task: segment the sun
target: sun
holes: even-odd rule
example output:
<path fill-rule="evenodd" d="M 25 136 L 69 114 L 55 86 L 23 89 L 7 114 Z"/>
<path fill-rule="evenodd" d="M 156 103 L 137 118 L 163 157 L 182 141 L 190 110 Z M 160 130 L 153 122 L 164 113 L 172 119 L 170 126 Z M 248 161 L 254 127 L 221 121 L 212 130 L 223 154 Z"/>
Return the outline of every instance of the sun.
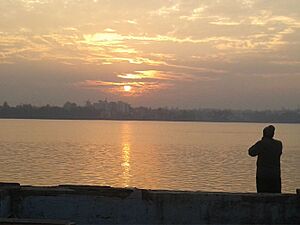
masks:
<path fill-rule="evenodd" d="M 125 85 L 124 88 L 125 93 L 126 92 L 130 92 L 132 89 L 132 87 L 128 85 Z"/>

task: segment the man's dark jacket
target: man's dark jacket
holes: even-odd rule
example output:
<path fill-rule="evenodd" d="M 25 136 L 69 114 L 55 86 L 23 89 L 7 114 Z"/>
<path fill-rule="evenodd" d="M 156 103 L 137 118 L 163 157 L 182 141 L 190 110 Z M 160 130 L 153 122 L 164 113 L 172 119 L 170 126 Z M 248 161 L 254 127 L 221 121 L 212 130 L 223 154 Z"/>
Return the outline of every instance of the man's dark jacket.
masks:
<path fill-rule="evenodd" d="M 280 159 L 282 152 L 282 145 L 281 141 L 271 138 L 267 137 L 263 137 L 262 139 L 252 146 L 249 150 L 249 155 L 255 157 L 253 156 L 258 156 L 257 163 L 257 171 L 256 175 L 257 183 L 257 192 L 270 192 L 281 193 L 281 178 Z"/>

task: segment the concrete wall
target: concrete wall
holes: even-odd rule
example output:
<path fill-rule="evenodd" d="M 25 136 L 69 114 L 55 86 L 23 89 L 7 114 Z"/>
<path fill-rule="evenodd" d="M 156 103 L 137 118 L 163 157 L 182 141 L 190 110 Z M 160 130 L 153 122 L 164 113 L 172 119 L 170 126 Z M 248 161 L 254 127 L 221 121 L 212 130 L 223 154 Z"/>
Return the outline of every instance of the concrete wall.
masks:
<path fill-rule="evenodd" d="M 11 194 L 14 190 L 18 190 L 20 189 L 20 185 L 16 183 L 0 183 L 0 217 L 5 218 L 12 216 L 12 214 L 11 214 L 13 210 L 12 207 L 12 199 L 11 199 L 13 195 Z"/>
<path fill-rule="evenodd" d="M 4 190 L 0 190 L 0 217 L 9 217 L 11 209 L 10 208 L 10 197 L 8 193 L 8 191 Z"/>
<path fill-rule="evenodd" d="M 21 187 L 10 192 L 11 198 L 11 209 L 13 214 L 20 218 L 43 219 L 56 219 L 73 221 L 79 224 L 153 224 L 199 224 L 203 223 L 208 224 L 236 223 L 259 224 L 300 224 L 300 195 L 294 194 L 241 194 L 219 193 L 190 192 L 168 191 L 155 191 L 136 189 L 122 189 L 106 187 L 76 186 L 60 186 L 47 188 L 35 187 Z"/>

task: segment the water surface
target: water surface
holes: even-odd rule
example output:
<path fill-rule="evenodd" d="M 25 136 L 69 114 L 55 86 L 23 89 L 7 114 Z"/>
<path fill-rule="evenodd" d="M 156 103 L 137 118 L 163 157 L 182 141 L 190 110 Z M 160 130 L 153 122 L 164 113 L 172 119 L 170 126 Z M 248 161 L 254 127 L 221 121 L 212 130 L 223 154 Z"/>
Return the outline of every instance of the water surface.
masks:
<path fill-rule="evenodd" d="M 166 122 L 124 121 L 68 121 L 46 120 L 0 120 L 0 182 L 18 182 L 22 184 L 41 185 L 76 184 L 108 185 L 118 187 L 136 187 L 140 188 L 239 192 L 255 192 L 255 181 L 256 159 L 248 156 L 247 151 L 249 147 L 261 137 L 261 130 L 267 124 L 235 123 Z M 282 140 L 284 145 L 282 160 L 282 172 L 283 192 L 295 192 L 295 189 L 300 187 L 300 125 L 286 124 L 275 124 L 277 129 L 276 138 Z"/>

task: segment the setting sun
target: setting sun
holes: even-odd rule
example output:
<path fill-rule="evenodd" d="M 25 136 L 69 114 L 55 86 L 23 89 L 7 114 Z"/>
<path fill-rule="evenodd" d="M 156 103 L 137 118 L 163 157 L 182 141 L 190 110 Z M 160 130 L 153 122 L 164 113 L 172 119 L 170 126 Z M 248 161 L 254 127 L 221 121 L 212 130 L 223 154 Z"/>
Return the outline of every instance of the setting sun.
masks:
<path fill-rule="evenodd" d="M 128 85 L 124 86 L 124 91 L 126 92 L 130 92 L 132 89 L 132 87 Z"/>

